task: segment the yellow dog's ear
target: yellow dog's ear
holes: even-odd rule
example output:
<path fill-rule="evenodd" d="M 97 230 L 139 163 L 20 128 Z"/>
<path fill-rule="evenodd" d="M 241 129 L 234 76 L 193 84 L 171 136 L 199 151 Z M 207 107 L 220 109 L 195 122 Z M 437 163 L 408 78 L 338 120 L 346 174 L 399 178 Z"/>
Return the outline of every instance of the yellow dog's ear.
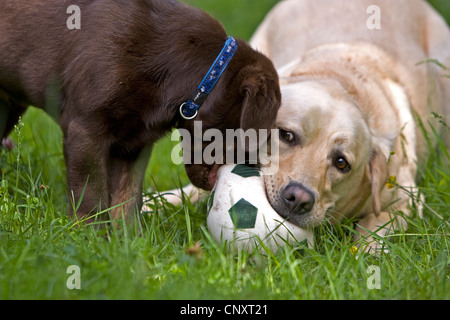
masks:
<path fill-rule="evenodd" d="M 381 211 L 381 202 L 380 195 L 381 197 L 381 192 L 384 187 L 389 174 L 388 170 L 387 159 L 381 150 L 377 148 L 372 150 L 371 158 L 369 165 L 369 175 L 371 183 L 372 201 L 372 205 L 374 212 L 378 217 Z"/>

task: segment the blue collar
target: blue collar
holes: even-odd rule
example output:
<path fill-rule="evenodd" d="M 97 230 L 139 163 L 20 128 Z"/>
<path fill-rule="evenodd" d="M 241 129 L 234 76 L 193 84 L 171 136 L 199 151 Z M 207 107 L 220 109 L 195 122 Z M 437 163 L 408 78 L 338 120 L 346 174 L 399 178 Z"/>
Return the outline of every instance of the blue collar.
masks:
<path fill-rule="evenodd" d="M 187 120 L 193 119 L 197 116 L 197 112 L 212 90 L 234 55 L 238 47 L 236 40 L 231 35 L 226 41 L 224 46 L 201 83 L 191 95 L 189 99 L 180 106 L 180 113 L 183 118 Z"/>

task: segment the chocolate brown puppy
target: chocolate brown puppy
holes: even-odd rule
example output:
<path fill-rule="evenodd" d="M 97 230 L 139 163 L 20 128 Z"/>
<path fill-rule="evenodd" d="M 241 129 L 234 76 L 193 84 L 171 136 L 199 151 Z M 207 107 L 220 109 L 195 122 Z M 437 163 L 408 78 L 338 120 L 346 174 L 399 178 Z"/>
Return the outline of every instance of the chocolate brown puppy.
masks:
<path fill-rule="evenodd" d="M 202 130 L 216 128 L 220 130 L 241 128 L 272 129 L 281 100 L 277 74 L 272 64 L 266 57 L 252 49 L 243 40 L 236 40 L 237 50 L 215 86 L 200 108 L 195 119 L 187 120 L 180 116 L 179 107 L 189 99 L 221 51 L 227 39 L 227 34 L 218 22 L 202 11 L 175 1 L 153 0 L 94 0 L 75 1 L 45 0 L 32 2 L 25 0 L 10 1 L 0 0 L 0 106 L 0 138 L 6 137 L 20 116 L 30 105 L 44 109 L 57 120 L 63 131 L 69 197 L 77 203 L 83 194 L 82 201 L 76 213 L 79 219 L 106 208 L 117 207 L 110 212 L 112 217 L 129 219 L 142 205 L 142 179 L 154 143 L 175 127 L 193 130 L 193 121 L 202 121 Z M 209 190 L 214 183 L 216 165 L 201 164 L 187 166 L 188 177 L 199 187 Z M 71 11 L 67 9 L 74 4 L 79 13 L 78 27 L 70 28 Z"/>

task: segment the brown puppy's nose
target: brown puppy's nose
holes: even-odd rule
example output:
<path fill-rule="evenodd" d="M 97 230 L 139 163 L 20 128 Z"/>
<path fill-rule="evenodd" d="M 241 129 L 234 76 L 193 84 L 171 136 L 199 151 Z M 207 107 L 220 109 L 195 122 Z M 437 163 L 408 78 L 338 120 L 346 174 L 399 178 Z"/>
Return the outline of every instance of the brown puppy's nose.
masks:
<path fill-rule="evenodd" d="M 285 203 L 289 208 L 290 212 L 298 214 L 305 214 L 310 212 L 314 206 L 315 200 L 313 193 L 301 184 L 297 183 L 290 182 L 284 189 L 281 194 L 282 197 Z"/>

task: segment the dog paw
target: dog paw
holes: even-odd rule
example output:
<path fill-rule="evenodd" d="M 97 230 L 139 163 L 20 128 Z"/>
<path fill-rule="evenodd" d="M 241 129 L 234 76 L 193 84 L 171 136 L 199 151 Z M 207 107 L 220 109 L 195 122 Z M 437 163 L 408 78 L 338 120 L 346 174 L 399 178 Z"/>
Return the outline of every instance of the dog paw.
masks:
<path fill-rule="evenodd" d="M 359 239 L 359 241 L 353 246 L 352 246 L 350 250 L 352 254 L 358 258 L 360 254 L 365 253 L 370 254 L 376 256 L 378 256 L 382 254 L 389 254 L 390 252 L 385 243 L 381 240 L 376 240 L 372 238 L 370 239 Z"/>

